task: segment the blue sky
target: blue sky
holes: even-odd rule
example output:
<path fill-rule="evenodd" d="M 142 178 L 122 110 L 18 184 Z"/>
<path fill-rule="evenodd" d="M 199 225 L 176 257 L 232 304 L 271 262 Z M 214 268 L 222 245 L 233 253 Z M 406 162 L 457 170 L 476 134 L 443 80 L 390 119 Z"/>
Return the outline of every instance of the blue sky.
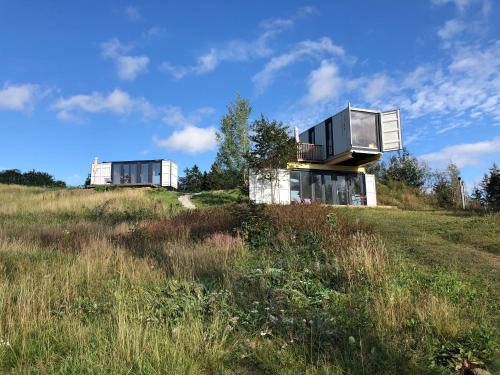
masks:
<path fill-rule="evenodd" d="M 166 158 L 176 160 L 181 170 L 196 163 L 203 169 L 209 169 L 216 152 L 215 132 L 226 106 L 238 92 L 253 104 L 252 119 L 262 114 L 303 129 L 351 104 L 355 106 L 379 109 L 401 108 L 405 146 L 436 169 L 452 160 L 459 164 L 466 182 L 477 181 L 500 155 L 500 6 L 489 0 L 423 0 L 419 1 L 229 2 L 216 1 L 184 2 L 55 1 L 37 2 L 0 0 L 0 128 L 3 142 L 0 151 L 0 169 L 12 168 L 44 170 L 73 185 L 83 183 L 95 155 L 103 161 Z"/>

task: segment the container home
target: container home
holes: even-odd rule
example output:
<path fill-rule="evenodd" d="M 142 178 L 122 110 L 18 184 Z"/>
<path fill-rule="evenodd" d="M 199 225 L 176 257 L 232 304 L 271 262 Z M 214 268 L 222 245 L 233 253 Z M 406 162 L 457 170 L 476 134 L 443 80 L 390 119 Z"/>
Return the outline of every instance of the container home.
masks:
<path fill-rule="evenodd" d="M 364 165 L 380 159 L 384 152 L 401 150 L 402 144 L 400 110 L 384 111 L 356 108 L 349 105 L 345 109 L 297 135 L 297 159 L 288 163 L 286 170 L 281 170 L 274 182 L 267 181 L 254 174 L 250 175 L 250 199 L 257 203 L 279 203 L 283 204 L 320 202 L 325 204 L 346 205 L 361 205 L 376 206 L 375 176 L 366 173 Z"/>
<path fill-rule="evenodd" d="M 178 168 L 176 163 L 170 160 L 161 159 L 157 160 L 114 161 L 112 162 L 99 162 L 96 157 L 91 167 L 90 187 L 102 185 L 127 186 L 143 186 L 162 187 L 172 189 L 177 189 L 178 185 Z"/>

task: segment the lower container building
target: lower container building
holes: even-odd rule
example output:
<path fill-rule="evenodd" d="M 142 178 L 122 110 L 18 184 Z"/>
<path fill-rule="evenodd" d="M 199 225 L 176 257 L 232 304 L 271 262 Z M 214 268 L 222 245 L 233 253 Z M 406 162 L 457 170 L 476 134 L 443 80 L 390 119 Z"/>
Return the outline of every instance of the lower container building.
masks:
<path fill-rule="evenodd" d="M 92 166 L 90 180 L 90 187 L 103 185 L 126 186 L 141 186 L 162 187 L 172 189 L 178 189 L 178 168 L 176 163 L 170 160 L 159 159 L 155 160 L 116 161 L 110 162 L 98 162 L 96 157 Z"/>

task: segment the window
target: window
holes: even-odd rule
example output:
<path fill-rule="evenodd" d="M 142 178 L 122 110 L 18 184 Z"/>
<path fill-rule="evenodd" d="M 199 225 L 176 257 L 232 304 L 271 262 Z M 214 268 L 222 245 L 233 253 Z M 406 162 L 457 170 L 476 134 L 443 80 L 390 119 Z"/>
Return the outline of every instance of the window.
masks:
<path fill-rule="evenodd" d="M 140 163 L 140 183 L 142 184 L 146 184 L 150 183 L 149 170 L 149 163 Z"/>
<path fill-rule="evenodd" d="M 290 196 L 291 202 L 300 202 L 301 197 L 300 194 L 300 172 L 296 171 L 291 171 L 290 174 Z"/>
<path fill-rule="evenodd" d="M 313 173 L 312 176 L 314 191 L 314 200 L 317 201 L 322 201 L 322 175 L 317 173 Z"/>
<path fill-rule="evenodd" d="M 130 164 L 130 182 L 131 184 L 135 184 L 138 183 L 137 169 L 137 163 L 134 163 Z"/>
<path fill-rule="evenodd" d="M 161 184 L 161 166 L 159 162 L 155 162 L 153 163 L 152 164 L 152 184 L 159 185 Z"/>
<path fill-rule="evenodd" d="M 312 200 L 311 178 L 311 174 L 307 171 L 304 171 L 300 173 L 301 186 L 302 194 L 301 198 L 304 200 L 307 199 Z"/>
<path fill-rule="evenodd" d="M 313 144 L 315 144 L 315 130 L 316 129 L 312 128 L 308 130 L 308 143 Z"/>
<path fill-rule="evenodd" d="M 122 166 L 121 184 L 130 184 L 130 164 L 124 163 Z"/>
<path fill-rule="evenodd" d="M 112 183 L 115 184 L 120 184 L 121 182 L 121 163 L 113 163 L 112 166 Z"/>
<path fill-rule="evenodd" d="M 355 147 L 359 147 L 377 150 L 379 149 L 377 126 L 378 127 L 378 113 L 373 113 L 357 111 L 351 111 L 351 123 L 352 145 Z"/>

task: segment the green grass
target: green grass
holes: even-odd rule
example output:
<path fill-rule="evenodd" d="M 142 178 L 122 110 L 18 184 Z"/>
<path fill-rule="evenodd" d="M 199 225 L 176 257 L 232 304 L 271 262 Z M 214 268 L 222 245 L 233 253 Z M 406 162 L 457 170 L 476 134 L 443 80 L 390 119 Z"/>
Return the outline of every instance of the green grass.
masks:
<path fill-rule="evenodd" d="M 192 198 L 200 210 L 183 210 L 177 202 L 178 193 L 147 189 L 118 189 L 110 191 L 67 189 L 57 190 L 0 185 L 0 373 L 274 374 L 455 374 L 463 361 L 498 372 L 499 280 L 500 216 L 464 214 L 439 210 L 363 209 L 332 208 L 316 205 L 255 208 L 240 203 L 239 192 L 209 192 Z"/>
<path fill-rule="evenodd" d="M 221 205 L 241 202 L 247 200 L 247 197 L 241 193 L 240 189 L 233 189 L 231 190 L 215 191 L 203 192 L 192 196 L 190 200 L 194 203 L 196 207 L 203 208 L 217 206 Z"/>

